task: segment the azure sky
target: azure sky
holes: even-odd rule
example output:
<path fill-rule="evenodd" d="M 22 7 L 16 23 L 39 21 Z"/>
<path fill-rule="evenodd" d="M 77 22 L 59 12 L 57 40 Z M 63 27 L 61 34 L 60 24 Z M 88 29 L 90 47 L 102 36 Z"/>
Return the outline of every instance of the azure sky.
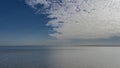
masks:
<path fill-rule="evenodd" d="M 111 44 L 111 45 L 115 44 L 119 44 L 120 38 L 120 1 L 118 0 L 11 0 L 1 0 L 0 3 L 0 45 L 47 45 L 71 45 L 94 44 Z"/>

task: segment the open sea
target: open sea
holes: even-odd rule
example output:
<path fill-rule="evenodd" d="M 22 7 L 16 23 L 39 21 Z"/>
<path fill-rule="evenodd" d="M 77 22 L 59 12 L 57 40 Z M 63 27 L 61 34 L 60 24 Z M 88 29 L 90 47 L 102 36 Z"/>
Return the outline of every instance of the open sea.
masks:
<path fill-rule="evenodd" d="M 0 49 L 0 68 L 120 68 L 120 47 L 52 47 L 44 46 L 46 47 L 40 46 L 8 46 L 1 46 Z"/>

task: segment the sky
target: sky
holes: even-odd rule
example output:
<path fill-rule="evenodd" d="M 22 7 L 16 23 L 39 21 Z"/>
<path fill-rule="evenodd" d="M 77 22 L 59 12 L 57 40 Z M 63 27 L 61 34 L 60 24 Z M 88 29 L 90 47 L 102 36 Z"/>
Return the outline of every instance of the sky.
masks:
<path fill-rule="evenodd" d="M 101 44 L 105 45 L 109 44 L 110 45 L 119 45 L 120 43 L 120 0 L 0 0 L 0 45 L 84 45 L 101 45 Z"/>

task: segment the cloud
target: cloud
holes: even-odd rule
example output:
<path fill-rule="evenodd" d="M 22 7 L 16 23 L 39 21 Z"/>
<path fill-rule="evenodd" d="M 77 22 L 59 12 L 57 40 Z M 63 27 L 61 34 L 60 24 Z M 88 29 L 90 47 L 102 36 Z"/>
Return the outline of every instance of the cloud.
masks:
<path fill-rule="evenodd" d="M 48 14 L 49 14 L 48 18 L 56 18 L 56 19 L 49 21 L 47 25 L 49 25 L 53 27 L 53 31 L 55 31 L 54 33 L 50 34 L 49 35 L 58 39 L 103 39 L 110 38 L 116 36 L 120 36 L 120 0 L 26 0 L 26 3 L 33 8 L 38 10 L 39 13 Z M 43 7 L 38 7 L 38 5 L 40 5 Z"/>

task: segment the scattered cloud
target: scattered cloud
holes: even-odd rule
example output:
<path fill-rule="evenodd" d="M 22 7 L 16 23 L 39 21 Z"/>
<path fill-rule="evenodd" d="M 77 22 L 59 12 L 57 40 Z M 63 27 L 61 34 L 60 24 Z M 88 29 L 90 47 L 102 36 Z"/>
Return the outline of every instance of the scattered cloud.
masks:
<path fill-rule="evenodd" d="M 26 3 L 30 6 L 35 9 L 40 13 L 47 14 L 49 14 L 48 18 L 57 18 L 50 21 L 49 21 L 47 25 L 49 25 L 53 27 L 53 31 L 56 31 L 53 33 L 49 35 L 58 39 L 103 39 L 110 38 L 116 36 L 120 36 L 120 0 L 26 0 Z M 43 7 L 39 7 L 40 4 Z"/>

